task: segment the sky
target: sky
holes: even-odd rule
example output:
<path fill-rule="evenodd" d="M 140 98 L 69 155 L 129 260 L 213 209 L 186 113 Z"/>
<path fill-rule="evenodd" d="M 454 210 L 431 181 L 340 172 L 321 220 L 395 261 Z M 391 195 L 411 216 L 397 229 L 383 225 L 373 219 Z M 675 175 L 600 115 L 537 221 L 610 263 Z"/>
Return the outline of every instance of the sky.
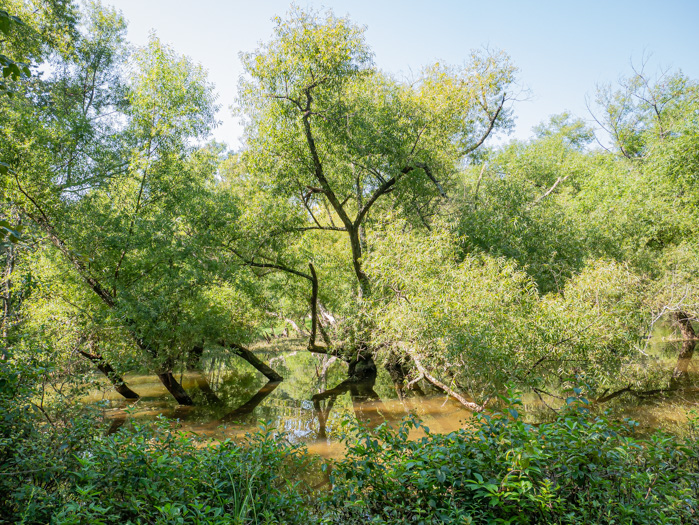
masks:
<path fill-rule="evenodd" d="M 645 63 L 645 71 L 653 77 L 663 70 L 681 70 L 691 78 L 699 79 L 699 0 L 545 0 L 430 0 L 345 0 L 301 1 L 294 2 L 301 7 L 330 8 L 338 15 L 349 15 L 354 22 L 366 27 L 366 38 L 378 67 L 400 78 L 415 78 L 422 68 L 435 62 L 458 65 L 464 63 L 471 49 L 487 47 L 506 51 L 519 69 L 518 86 L 528 94 L 515 104 L 516 128 L 509 138 L 526 139 L 531 136 L 531 128 L 551 115 L 567 111 L 593 123 L 585 100 L 593 101 L 597 85 L 617 82 Z M 129 40 L 136 45 L 145 45 L 152 30 L 164 42 L 206 68 L 218 94 L 220 126 L 214 131 L 214 139 L 227 143 L 234 150 L 241 148 L 242 128 L 229 109 L 235 103 L 238 79 L 243 72 L 238 53 L 251 51 L 272 36 L 272 17 L 285 15 L 291 2 L 279 0 L 197 0 L 102 0 L 122 11 L 129 24 Z"/>

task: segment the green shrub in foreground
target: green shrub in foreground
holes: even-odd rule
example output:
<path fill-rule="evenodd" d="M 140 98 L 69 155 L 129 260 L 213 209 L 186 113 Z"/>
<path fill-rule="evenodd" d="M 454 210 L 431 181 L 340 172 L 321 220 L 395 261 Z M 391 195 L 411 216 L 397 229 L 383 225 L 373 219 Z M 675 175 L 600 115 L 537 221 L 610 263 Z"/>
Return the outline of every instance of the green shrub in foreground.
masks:
<path fill-rule="evenodd" d="M 5 517 L 7 523 L 98 524 L 176 524 L 309 523 L 306 496 L 299 483 L 287 481 L 299 478 L 299 470 L 307 464 L 307 458 L 297 448 L 281 443 L 270 432 L 262 431 L 248 437 L 245 442 L 238 444 L 228 440 L 216 445 L 204 446 L 190 435 L 169 432 L 163 425 L 136 425 L 133 430 L 124 429 L 111 436 L 95 438 L 75 454 L 72 467 L 54 475 L 53 481 L 48 485 L 28 475 L 16 475 L 17 488 L 10 497 L 14 500 L 14 510 L 5 502 L 12 515 Z"/>
<path fill-rule="evenodd" d="M 689 440 L 680 445 L 675 437 L 659 433 L 646 440 L 632 438 L 633 422 L 614 423 L 602 415 L 593 415 L 582 403 L 572 402 L 554 422 L 535 426 L 524 423 L 515 409 L 516 400 L 504 413 L 477 416 L 467 429 L 446 435 L 432 434 L 416 420 L 406 420 L 397 430 L 383 425 L 375 434 L 358 427 L 359 439 L 350 441 L 347 457 L 335 465 L 331 476 L 334 485 L 326 500 L 326 520 L 341 523 L 570 524 L 680 524 L 699 523 L 699 448 Z M 410 431 L 418 428 L 425 430 L 426 436 L 412 442 L 408 437 Z"/>
<path fill-rule="evenodd" d="M 408 419 L 395 429 L 385 425 L 374 431 L 353 425 L 346 458 L 332 464 L 331 489 L 311 495 L 300 480 L 312 462 L 304 451 L 263 430 L 239 444 L 231 441 L 205 446 L 190 435 L 171 432 L 167 424 L 135 425 L 106 438 L 89 433 L 90 420 L 52 432 L 35 427 L 31 434 L 10 433 L 4 438 L 0 482 L 0 523 L 51 524 L 287 524 L 413 523 L 496 524 L 699 524 L 699 450 L 695 437 L 682 440 L 659 432 L 644 440 L 633 436 L 633 422 L 618 423 L 592 413 L 578 401 L 571 402 L 555 421 L 537 426 L 523 423 L 514 400 L 503 413 L 476 416 L 464 430 L 446 435 L 432 434 L 416 419 Z M 424 429 L 424 438 L 409 440 L 411 430 Z"/>

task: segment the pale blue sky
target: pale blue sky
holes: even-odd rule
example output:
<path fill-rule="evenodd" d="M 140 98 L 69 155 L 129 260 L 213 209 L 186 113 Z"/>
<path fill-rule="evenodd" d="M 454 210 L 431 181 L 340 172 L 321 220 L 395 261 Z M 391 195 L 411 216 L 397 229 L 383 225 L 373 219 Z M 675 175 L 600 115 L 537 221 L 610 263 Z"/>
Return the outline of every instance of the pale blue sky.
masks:
<path fill-rule="evenodd" d="M 566 110 L 586 119 L 590 117 L 585 105 L 585 96 L 593 98 L 596 84 L 613 82 L 631 72 L 631 62 L 638 66 L 644 56 L 651 55 L 645 70 L 654 74 L 661 68 L 681 69 L 692 78 L 699 79 L 699 0 L 610 0 L 576 1 L 434 0 L 430 1 L 406 0 L 296 1 L 299 6 L 330 7 L 339 15 L 349 14 L 356 23 L 367 26 L 366 37 L 375 54 L 375 62 L 381 69 L 407 77 L 434 61 L 458 65 L 465 60 L 470 49 L 486 46 L 507 51 L 520 69 L 519 83 L 530 90 L 529 99 L 514 105 L 518 123 L 513 137 L 526 139 L 531 133 L 531 127 L 551 115 Z M 286 13 L 290 2 L 281 0 L 231 1 L 201 0 L 195 2 L 180 0 L 103 0 L 122 11 L 129 22 L 129 39 L 138 46 L 145 43 L 151 30 L 181 53 L 188 55 L 207 69 L 219 95 L 221 125 L 213 135 L 237 150 L 242 129 L 227 109 L 235 101 L 238 76 L 242 73 L 238 52 L 254 50 L 257 43 L 270 37 L 273 25 L 270 18 Z"/>

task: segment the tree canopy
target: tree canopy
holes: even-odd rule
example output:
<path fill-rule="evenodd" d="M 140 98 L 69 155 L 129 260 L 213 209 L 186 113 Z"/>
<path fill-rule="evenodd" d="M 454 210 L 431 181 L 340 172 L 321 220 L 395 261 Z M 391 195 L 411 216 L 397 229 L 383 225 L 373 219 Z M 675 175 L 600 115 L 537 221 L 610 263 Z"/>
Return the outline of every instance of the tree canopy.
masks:
<path fill-rule="evenodd" d="M 504 51 L 472 50 L 461 65 L 430 64 L 408 81 L 376 68 L 363 27 L 335 13 L 294 8 L 276 20 L 272 37 L 241 57 L 244 68 L 234 109 L 245 123 L 244 147 L 234 153 L 208 139 L 216 123 L 217 99 L 202 67 L 152 36 L 147 45 L 134 50 L 125 40 L 126 22 L 117 11 L 92 2 L 81 7 L 62 2 L 6 2 L 0 12 L 2 42 L 2 217 L 5 360 L 41 344 L 67 362 L 80 356 L 110 368 L 113 379 L 137 363 L 156 373 L 181 404 L 195 402 L 175 379 L 174 371 L 197 367 L 203 352 L 228 352 L 242 357 L 272 380 L 281 377 L 246 348 L 284 318 L 308 335 L 307 349 L 347 360 L 351 378 L 374 373 L 374 361 L 387 365 L 404 387 L 421 377 L 476 409 L 510 382 L 529 388 L 582 377 L 600 391 L 631 384 L 636 388 L 663 385 L 644 344 L 654 324 L 671 320 L 684 341 L 680 359 L 691 359 L 699 301 L 694 280 L 697 249 L 697 82 L 676 71 L 653 78 L 640 68 L 617 86 L 601 86 L 595 100 L 596 130 L 569 113 L 548 117 L 527 141 L 492 142 L 513 128 L 518 70 Z M 685 365 L 677 362 L 672 385 L 689 374 Z"/>

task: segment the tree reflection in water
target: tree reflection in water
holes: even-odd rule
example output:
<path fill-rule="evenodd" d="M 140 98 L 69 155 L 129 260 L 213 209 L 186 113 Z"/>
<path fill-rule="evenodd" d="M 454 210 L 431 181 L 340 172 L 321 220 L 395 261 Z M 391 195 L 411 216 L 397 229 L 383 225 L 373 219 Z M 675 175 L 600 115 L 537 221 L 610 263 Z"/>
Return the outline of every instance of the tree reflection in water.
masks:
<path fill-rule="evenodd" d="M 375 377 L 363 381 L 345 380 L 335 387 L 312 396 L 313 405 L 319 422 L 318 438 L 327 438 L 326 427 L 328 418 L 338 396 L 349 392 L 354 412 L 358 420 L 364 423 L 370 428 L 375 428 L 383 423 L 394 419 L 386 409 L 379 395 L 374 391 Z"/>
<path fill-rule="evenodd" d="M 215 423 L 222 424 L 233 422 L 242 422 L 250 419 L 250 417 L 256 407 L 269 395 L 278 387 L 281 381 L 269 381 L 248 401 L 223 417 Z"/>

